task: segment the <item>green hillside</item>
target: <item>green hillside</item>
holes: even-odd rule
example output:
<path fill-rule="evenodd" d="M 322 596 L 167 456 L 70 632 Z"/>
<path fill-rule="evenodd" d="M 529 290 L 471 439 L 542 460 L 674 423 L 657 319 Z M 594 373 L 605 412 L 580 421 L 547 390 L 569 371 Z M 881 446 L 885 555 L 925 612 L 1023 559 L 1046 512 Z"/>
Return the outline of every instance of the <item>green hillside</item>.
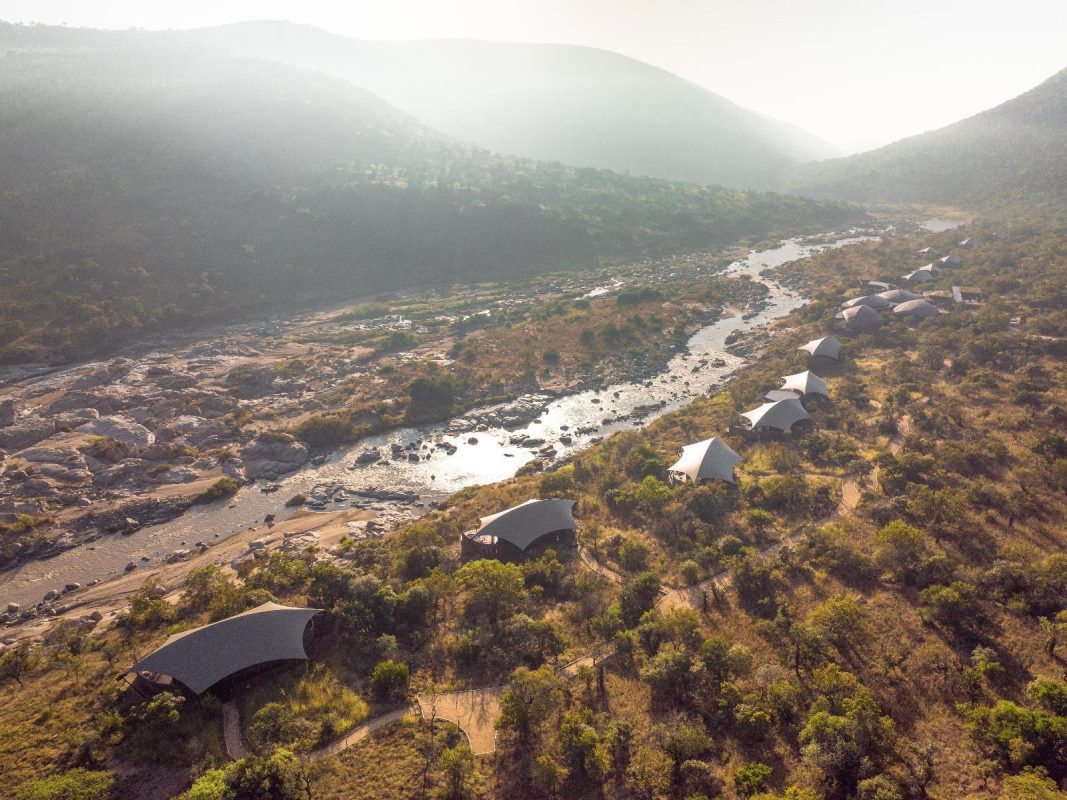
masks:
<path fill-rule="evenodd" d="M 812 164 L 799 168 L 785 185 L 787 190 L 809 195 L 855 201 L 928 202 L 1001 207 L 1038 204 L 1061 199 L 1067 182 L 1067 70 L 1063 70 L 1027 93 L 963 121 L 859 155 Z"/>
<path fill-rule="evenodd" d="M 76 358 L 154 331 L 375 291 L 481 276 L 504 277 L 673 251 L 694 249 L 836 225 L 856 218 L 858 212 L 832 204 L 620 176 L 608 172 L 506 158 L 454 143 L 349 83 L 282 65 L 215 57 L 180 47 L 89 32 L 7 26 L 0 29 L 0 182 L 5 190 L 0 198 L 0 352 L 5 361 Z"/>

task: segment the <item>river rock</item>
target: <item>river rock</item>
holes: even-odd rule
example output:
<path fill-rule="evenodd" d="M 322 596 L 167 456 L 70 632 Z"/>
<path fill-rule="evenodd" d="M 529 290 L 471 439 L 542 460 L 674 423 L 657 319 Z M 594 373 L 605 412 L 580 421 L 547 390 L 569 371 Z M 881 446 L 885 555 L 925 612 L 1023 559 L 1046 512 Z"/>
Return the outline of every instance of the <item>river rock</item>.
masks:
<path fill-rule="evenodd" d="M 80 409 L 91 408 L 96 410 L 101 414 L 113 414 L 121 404 L 113 397 L 104 393 L 73 390 L 67 392 L 52 403 L 47 409 L 47 413 L 52 414 Z"/>
<path fill-rule="evenodd" d="M 144 426 L 137 423 L 130 419 L 119 416 L 105 416 L 78 427 L 77 431 L 99 436 L 103 436 L 138 447 L 147 447 L 155 442 L 154 434 Z"/>
<path fill-rule="evenodd" d="M 11 398 L 0 400 L 0 427 L 7 427 L 13 425 L 16 415 L 15 401 Z"/>
<path fill-rule="evenodd" d="M 373 447 L 369 447 L 360 453 L 354 463 L 362 465 L 376 463 L 382 459 L 381 451 L 377 448 Z"/>
<path fill-rule="evenodd" d="M 72 468 L 64 464 L 47 463 L 39 465 L 38 469 L 41 475 L 65 484 L 82 484 L 91 480 L 93 476 L 87 469 Z"/>
<path fill-rule="evenodd" d="M 83 389 L 101 386 L 112 383 L 129 373 L 130 369 L 126 363 L 118 362 L 94 369 L 75 380 L 71 385 L 73 389 Z"/>
<path fill-rule="evenodd" d="M 269 434 L 261 434 L 240 449 L 240 454 L 246 476 L 250 480 L 261 478 L 275 478 L 299 468 L 308 461 L 308 450 L 306 446 L 290 438 Z"/>
<path fill-rule="evenodd" d="M 225 385 L 232 388 L 233 393 L 238 397 L 245 399 L 252 399 L 264 397 L 274 392 L 274 382 L 278 377 L 278 370 L 271 365 L 255 364 L 242 364 L 230 370 L 224 378 Z"/>
<path fill-rule="evenodd" d="M 37 443 L 55 434 L 56 430 L 54 421 L 43 419 L 29 420 L 0 429 L 0 448 L 11 450 L 21 449 Z"/>
<path fill-rule="evenodd" d="M 21 611 L 21 607 L 19 603 L 12 602 L 7 604 L 7 614 L 17 614 Z"/>
<path fill-rule="evenodd" d="M 72 431 L 80 426 L 98 418 L 100 415 L 96 409 L 88 408 L 84 408 L 71 411 L 54 414 L 51 418 L 55 426 L 57 432 L 67 432 Z"/>

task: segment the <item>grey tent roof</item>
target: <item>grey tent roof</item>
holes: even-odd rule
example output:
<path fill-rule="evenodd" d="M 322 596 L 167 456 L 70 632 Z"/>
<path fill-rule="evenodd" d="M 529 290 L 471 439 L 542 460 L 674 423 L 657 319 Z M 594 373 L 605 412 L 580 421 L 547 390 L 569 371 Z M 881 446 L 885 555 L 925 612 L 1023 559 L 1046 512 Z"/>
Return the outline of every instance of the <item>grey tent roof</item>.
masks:
<path fill-rule="evenodd" d="M 891 303 L 884 298 L 876 294 L 876 295 L 863 296 L 851 299 L 842 303 L 842 308 L 850 308 L 862 305 L 868 306 L 879 311 L 890 307 Z"/>
<path fill-rule="evenodd" d="M 893 304 L 895 304 L 911 300 L 918 299 L 918 296 L 906 290 L 897 288 L 881 293 L 877 296 L 881 297 Z"/>
<path fill-rule="evenodd" d="M 894 314 L 904 316 L 927 317 L 935 316 L 940 313 L 936 306 L 923 299 L 917 299 L 898 304 L 894 309 Z"/>
<path fill-rule="evenodd" d="M 740 414 L 751 422 L 751 428 L 774 428 L 782 430 L 790 430 L 795 423 L 802 420 L 811 419 L 809 415 L 799 400 L 795 398 L 766 403 L 755 409 Z"/>
<path fill-rule="evenodd" d="M 743 459 L 719 437 L 709 439 L 682 447 L 682 455 L 676 463 L 670 467 L 670 471 L 687 474 L 693 482 L 715 478 L 734 483 L 733 469 L 736 463 Z"/>
<path fill-rule="evenodd" d="M 954 266 L 962 263 L 962 260 L 959 255 L 955 254 L 950 254 L 939 259 L 939 262 L 946 265 L 950 265 Z"/>
<path fill-rule="evenodd" d="M 302 638 L 308 621 L 319 613 L 319 609 L 286 607 L 272 602 L 267 602 L 251 610 L 214 623 L 170 636 L 162 646 L 132 667 L 137 673 L 160 673 L 171 677 L 199 695 L 221 680 L 240 670 L 261 663 L 291 659 L 307 660 Z"/>
<path fill-rule="evenodd" d="M 803 350 L 808 352 L 812 356 L 821 356 L 834 359 L 838 359 L 840 352 L 840 343 L 834 336 L 828 336 L 819 339 L 813 340 L 799 347 L 798 350 Z"/>
<path fill-rule="evenodd" d="M 477 532 L 477 538 L 494 537 L 512 544 L 524 551 L 538 539 L 547 534 L 561 530 L 573 530 L 576 526 L 572 511 L 575 501 L 564 499 L 531 499 L 519 505 L 480 519 L 481 524 Z"/>
<path fill-rule="evenodd" d="M 780 389 L 796 392 L 802 395 L 817 394 L 829 397 L 828 386 L 825 380 L 809 371 L 805 371 L 794 375 L 783 376 L 783 383 Z"/>
<path fill-rule="evenodd" d="M 842 320 L 845 328 L 850 331 L 856 331 L 867 330 L 879 327 L 883 323 L 880 314 L 869 306 L 856 306 L 844 310 L 837 315 L 838 319 Z"/>
<path fill-rule="evenodd" d="M 929 246 L 917 251 L 921 255 L 938 255 L 939 251 L 935 248 Z"/>
<path fill-rule="evenodd" d="M 936 276 L 934 272 L 924 267 L 902 276 L 902 278 L 910 283 L 922 283 L 935 280 Z"/>

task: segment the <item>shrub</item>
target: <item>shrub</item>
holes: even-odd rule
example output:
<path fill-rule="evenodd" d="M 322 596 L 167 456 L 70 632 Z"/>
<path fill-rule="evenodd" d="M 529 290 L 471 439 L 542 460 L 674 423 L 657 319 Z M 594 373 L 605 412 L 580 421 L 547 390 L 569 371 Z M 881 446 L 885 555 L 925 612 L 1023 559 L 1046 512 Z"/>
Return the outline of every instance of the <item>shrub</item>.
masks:
<path fill-rule="evenodd" d="M 406 664 L 390 659 L 379 663 L 374 667 L 370 680 L 372 691 L 380 701 L 392 703 L 398 702 L 406 697 L 410 678 L 409 668 Z"/>
<path fill-rule="evenodd" d="M 414 422 L 426 422 L 447 417 L 456 403 L 458 388 L 454 380 L 448 377 L 423 377 L 412 381 L 408 388 L 409 398 L 407 413 L 408 420 Z"/>
<path fill-rule="evenodd" d="M 195 497 L 194 502 L 204 504 L 212 502 L 221 499 L 231 497 L 239 491 L 241 484 L 238 480 L 228 476 L 221 478 L 201 493 Z"/>
<path fill-rule="evenodd" d="M 108 800 L 112 795 L 114 780 L 113 773 L 106 771 L 92 771 L 77 767 L 67 772 L 40 779 L 30 781 L 23 784 L 16 790 L 15 796 L 16 800 Z"/>
<path fill-rule="evenodd" d="M 358 434 L 350 419 L 335 415 L 314 415 L 297 425 L 294 431 L 294 436 L 312 448 L 328 447 L 351 440 Z"/>

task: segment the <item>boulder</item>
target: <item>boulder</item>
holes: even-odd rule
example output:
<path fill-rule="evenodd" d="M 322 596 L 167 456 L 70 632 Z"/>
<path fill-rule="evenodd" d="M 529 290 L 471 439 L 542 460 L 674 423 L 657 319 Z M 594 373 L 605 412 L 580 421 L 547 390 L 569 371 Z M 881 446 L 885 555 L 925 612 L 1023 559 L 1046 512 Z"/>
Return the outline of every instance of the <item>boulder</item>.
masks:
<path fill-rule="evenodd" d="M 6 427 L 11 426 L 14 422 L 16 415 L 15 401 L 11 398 L 0 400 L 0 427 Z"/>
<path fill-rule="evenodd" d="M 53 415 L 51 418 L 55 425 L 57 432 L 66 432 L 74 430 L 80 426 L 98 418 L 100 415 L 96 409 L 90 408 L 83 408 L 67 412 L 63 412 Z"/>
<path fill-rule="evenodd" d="M 121 404 L 116 398 L 97 392 L 92 392 L 72 390 L 55 400 L 47 409 L 47 413 L 52 414 L 80 409 L 91 408 L 102 414 L 113 414 Z"/>
<path fill-rule="evenodd" d="M 291 438 L 270 434 L 261 434 L 240 449 L 240 454 L 246 477 L 250 480 L 261 478 L 275 478 L 297 469 L 307 462 L 309 456 L 307 447 Z"/>
<path fill-rule="evenodd" d="M 130 419 L 119 416 L 105 416 L 77 428 L 78 431 L 94 435 L 105 436 L 114 440 L 139 447 L 146 447 L 152 444 L 155 440 L 154 434 L 145 427 Z"/>
<path fill-rule="evenodd" d="M 52 420 L 42 419 L 34 419 L 0 429 L 0 448 L 11 450 L 21 449 L 35 444 L 55 434 L 56 430 L 55 424 Z"/>

